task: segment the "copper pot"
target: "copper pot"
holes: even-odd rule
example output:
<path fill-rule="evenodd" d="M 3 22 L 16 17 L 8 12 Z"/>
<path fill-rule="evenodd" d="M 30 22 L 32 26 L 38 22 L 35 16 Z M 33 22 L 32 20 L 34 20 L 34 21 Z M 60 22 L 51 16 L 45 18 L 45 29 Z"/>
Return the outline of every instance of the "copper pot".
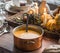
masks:
<path fill-rule="evenodd" d="M 29 25 L 28 28 L 28 30 L 33 30 L 35 32 L 39 33 L 38 37 L 30 39 L 23 39 L 18 37 L 21 35 L 18 36 L 14 34 L 16 32 L 19 30 L 22 31 L 20 30 L 25 30 L 26 26 L 25 24 L 20 26 L 19 26 L 13 29 L 14 40 L 14 45 L 18 48 L 25 51 L 30 51 L 35 50 L 41 47 L 42 43 L 42 38 L 44 31 L 40 26 L 33 25 Z"/>

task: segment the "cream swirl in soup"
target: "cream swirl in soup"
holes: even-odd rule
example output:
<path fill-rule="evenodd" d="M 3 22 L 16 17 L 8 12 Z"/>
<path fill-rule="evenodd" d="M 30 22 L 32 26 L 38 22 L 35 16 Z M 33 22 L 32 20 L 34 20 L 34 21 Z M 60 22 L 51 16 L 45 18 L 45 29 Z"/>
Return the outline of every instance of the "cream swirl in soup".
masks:
<path fill-rule="evenodd" d="M 28 30 L 28 32 L 25 31 L 27 30 L 21 30 L 19 31 L 20 30 L 14 32 L 14 34 L 15 36 L 23 39 L 29 39 L 38 38 L 40 34 L 40 33 L 37 32 L 32 30 Z"/>

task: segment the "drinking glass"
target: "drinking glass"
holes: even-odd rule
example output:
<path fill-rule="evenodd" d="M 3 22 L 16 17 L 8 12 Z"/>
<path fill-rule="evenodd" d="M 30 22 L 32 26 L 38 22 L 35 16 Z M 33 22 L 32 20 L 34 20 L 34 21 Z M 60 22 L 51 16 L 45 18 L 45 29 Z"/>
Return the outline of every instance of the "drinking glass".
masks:
<path fill-rule="evenodd" d="M 19 0 L 12 0 L 12 1 L 14 5 L 15 6 L 20 7 L 20 4 Z"/>
<path fill-rule="evenodd" d="M 5 12 L 4 10 L 3 12 L 4 4 L 5 3 L 0 2 L 0 20 L 6 19 L 5 18 L 4 16 Z"/>
<path fill-rule="evenodd" d="M 6 14 L 5 7 L 6 3 L 7 5 L 7 0 L 0 0 L 0 9 L 2 9 L 2 12 Z"/>

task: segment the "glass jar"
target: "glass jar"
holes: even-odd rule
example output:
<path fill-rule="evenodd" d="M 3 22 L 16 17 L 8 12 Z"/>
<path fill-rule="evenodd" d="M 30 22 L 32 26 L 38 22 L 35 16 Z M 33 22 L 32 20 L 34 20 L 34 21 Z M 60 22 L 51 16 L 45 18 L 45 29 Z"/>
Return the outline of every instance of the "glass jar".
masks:
<path fill-rule="evenodd" d="M 0 9 L 0 19 L 1 21 L 2 19 L 3 23 L 6 18 L 4 15 L 4 12 L 3 14 L 2 9 Z"/>

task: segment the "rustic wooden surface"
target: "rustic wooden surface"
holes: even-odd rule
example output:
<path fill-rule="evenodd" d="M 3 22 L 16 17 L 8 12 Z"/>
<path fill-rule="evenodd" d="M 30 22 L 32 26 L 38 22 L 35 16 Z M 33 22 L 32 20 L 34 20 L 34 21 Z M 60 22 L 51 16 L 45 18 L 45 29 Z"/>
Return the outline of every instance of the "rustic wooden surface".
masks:
<path fill-rule="evenodd" d="M 53 44 L 57 44 L 57 42 L 55 42 L 55 40 L 43 38 L 42 43 L 42 44 L 41 48 L 38 49 L 34 51 L 30 52 L 24 52 L 18 49 L 14 46 L 14 38 L 12 32 L 13 28 L 11 26 L 11 30 L 10 33 L 4 34 L 0 37 L 0 47 L 2 47 L 8 50 L 13 52 L 14 53 L 43 53 L 41 52 L 45 49 L 44 48 L 48 47 L 48 46 Z"/>

